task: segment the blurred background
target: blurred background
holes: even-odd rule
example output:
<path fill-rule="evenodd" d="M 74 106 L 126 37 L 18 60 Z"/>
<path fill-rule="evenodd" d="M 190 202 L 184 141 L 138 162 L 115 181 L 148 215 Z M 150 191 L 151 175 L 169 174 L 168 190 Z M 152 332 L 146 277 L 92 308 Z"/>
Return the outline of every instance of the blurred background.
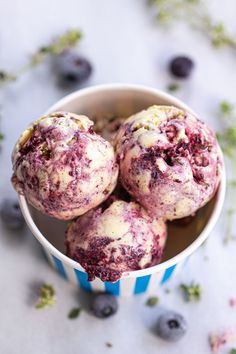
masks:
<path fill-rule="evenodd" d="M 236 298 L 235 263 L 235 246 L 233 223 L 234 214 L 233 161 L 235 157 L 236 135 L 234 106 L 236 102 L 236 28 L 235 21 L 236 5 L 235 0 L 216 1 L 180 0 L 159 0 L 149 3 L 144 0 L 104 0 L 96 1 L 86 0 L 49 1 L 9 0 L 0 4 L 0 131 L 1 135 L 0 170 L 0 200 L 16 195 L 10 183 L 11 171 L 10 155 L 15 142 L 22 130 L 32 121 L 41 115 L 60 98 L 76 89 L 98 84 L 119 82 L 142 84 L 172 93 L 185 102 L 219 133 L 225 149 L 229 180 L 228 185 L 230 191 L 226 201 L 224 211 L 210 238 L 190 260 L 187 268 L 157 294 L 159 298 L 158 306 L 152 307 L 145 306 L 147 297 L 138 297 L 134 299 L 121 300 L 118 314 L 102 322 L 84 310 L 76 320 L 70 321 L 67 317 L 69 310 L 83 303 L 83 297 L 55 273 L 44 260 L 39 245 L 27 229 L 11 230 L 1 220 L 0 227 L 0 352 L 5 354 L 18 353 L 78 353 L 82 354 L 105 353 L 191 353 L 211 353 L 208 337 L 212 332 L 223 333 L 229 329 L 236 330 L 236 311 L 231 300 Z M 157 337 L 152 330 L 159 312 L 166 308 L 176 310 L 183 314 L 188 323 L 188 331 L 184 338 L 176 344 L 165 342 Z M 81 65 L 76 73 L 73 64 L 63 63 L 58 57 L 61 48 L 55 52 L 53 45 L 69 30 L 82 31 L 82 38 L 75 40 L 75 53 L 79 56 Z M 54 285 L 57 296 L 56 306 L 40 311 L 35 310 L 35 290 L 42 281 Z M 180 289 L 180 283 L 192 283 L 200 284 L 202 295 L 199 301 L 186 302 Z M 170 69 L 171 60 L 182 55 L 191 60 L 191 70 L 186 69 L 186 64 L 182 63 L 184 75 Z M 223 353 L 229 353 L 236 345 L 236 340 L 219 349 Z M 74 75 L 66 78 L 61 75 L 67 70 Z M 70 46 L 65 39 L 60 45 Z"/>

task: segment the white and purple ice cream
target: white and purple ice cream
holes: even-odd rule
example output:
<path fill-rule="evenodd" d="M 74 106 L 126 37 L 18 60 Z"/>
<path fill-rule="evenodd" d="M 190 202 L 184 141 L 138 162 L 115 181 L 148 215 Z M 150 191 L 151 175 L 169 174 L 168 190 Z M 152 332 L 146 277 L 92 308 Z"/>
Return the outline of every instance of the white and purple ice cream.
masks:
<path fill-rule="evenodd" d="M 69 225 L 66 238 L 67 252 L 68 256 L 81 264 L 88 274 L 89 280 L 93 280 L 96 276 L 103 281 L 109 281 L 113 282 L 119 279 L 123 272 L 127 272 L 145 268 L 156 265 L 161 261 L 167 234 L 165 221 L 150 217 L 144 209 L 137 202 L 128 202 L 121 200 L 115 200 L 112 195 L 104 204 L 80 217 Z"/>
<path fill-rule="evenodd" d="M 71 219 L 83 214 L 106 200 L 117 184 L 118 169 L 112 145 L 93 131 L 93 123 L 86 116 L 65 112 L 55 112 L 44 116 L 32 124 L 20 137 L 16 144 L 12 155 L 13 169 L 12 183 L 17 192 L 24 195 L 29 203 L 37 209 L 44 213 L 59 219 Z"/>
<path fill-rule="evenodd" d="M 116 138 L 116 147 L 120 168 L 120 181 L 125 189 L 152 215 L 169 220 L 186 217 L 194 213 L 208 202 L 214 196 L 220 181 L 222 157 L 215 135 L 209 127 L 192 114 L 171 106 L 153 106 L 128 118 L 121 126 Z"/>

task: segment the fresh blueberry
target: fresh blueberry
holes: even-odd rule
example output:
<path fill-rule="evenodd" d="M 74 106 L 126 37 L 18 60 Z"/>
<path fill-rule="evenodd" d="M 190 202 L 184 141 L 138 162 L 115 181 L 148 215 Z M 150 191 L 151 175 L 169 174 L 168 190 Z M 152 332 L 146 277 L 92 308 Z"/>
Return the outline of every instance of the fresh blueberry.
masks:
<path fill-rule="evenodd" d="M 161 315 L 158 320 L 157 327 L 157 333 L 161 338 L 166 340 L 169 341 L 177 341 L 181 339 L 183 337 L 187 330 L 187 325 L 186 321 L 183 316 L 177 313 L 172 311 L 168 311 Z"/>
<path fill-rule="evenodd" d="M 4 224 L 10 229 L 18 229 L 22 228 L 25 224 L 25 222 L 19 206 L 19 204 L 17 200 L 9 198 L 5 198 L 1 203 L 0 208 L 0 216 Z"/>
<path fill-rule="evenodd" d="M 88 79 L 91 75 L 92 71 L 92 66 L 90 62 L 85 58 L 81 56 L 74 50 L 66 50 L 61 54 L 54 58 L 54 63 L 53 61 L 55 71 L 58 77 L 58 81 L 60 85 L 66 87 L 70 86 L 74 86 L 82 83 Z"/>
<path fill-rule="evenodd" d="M 192 59 L 188 57 L 184 56 L 179 56 L 177 57 L 176 57 L 171 60 L 169 68 L 170 68 L 170 72 L 176 77 L 181 78 L 185 78 L 189 77 L 194 67 L 194 63 Z"/>
<path fill-rule="evenodd" d="M 92 301 L 91 308 L 92 311 L 95 316 L 101 318 L 105 318 L 109 317 L 117 312 L 118 308 L 118 304 L 117 299 L 113 295 L 104 293 L 100 293 L 100 294 L 95 295 Z"/>

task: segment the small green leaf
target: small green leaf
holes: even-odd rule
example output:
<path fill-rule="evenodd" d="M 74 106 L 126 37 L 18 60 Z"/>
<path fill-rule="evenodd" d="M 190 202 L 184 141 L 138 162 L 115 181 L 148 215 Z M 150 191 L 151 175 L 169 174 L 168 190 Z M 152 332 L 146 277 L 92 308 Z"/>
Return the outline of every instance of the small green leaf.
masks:
<path fill-rule="evenodd" d="M 233 180 L 232 181 L 231 179 L 230 184 L 232 188 L 236 188 L 236 179 Z"/>
<path fill-rule="evenodd" d="M 236 44 L 236 43 L 233 37 L 230 36 L 227 32 L 225 26 L 222 22 L 216 23 L 218 24 L 213 24 L 211 20 L 210 33 L 211 37 L 212 45 L 218 48 L 225 46 L 230 46 L 234 48 Z"/>
<path fill-rule="evenodd" d="M 180 87 L 179 86 L 179 85 L 175 83 L 171 83 L 173 84 L 168 85 L 167 89 L 169 90 L 167 91 L 174 92 L 178 91 Z"/>
<path fill-rule="evenodd" d="M 39 290 L 39 300 L 37 304 L 34 306 L 38 309 L 41 309 L 46 307 L 55 303 L 55 291 L 52 285 L 47 284 L 43 284 L 41 288 Z"/>
<path fill-rule="evenodd" d="M 236 208 L 230 208 L 227 210 L 227 214 L 230 216 L 231 216 L 236 212 Z"/>
<path fill-rule="evenodd" d="M 229 117 L 233 123 L 231 124 L 226 125 L 225 129 L 220 133 L 218 132 L 216 135 L 221 145 L 223 151 L 225 155 L 227 155 L 230 159 L 234 160 L 235 155 L 236 143 L 236 126 L 234 122 L 235 122 L 232 112 L 233 112 L 234 108 L 233 106 L 229 106 L 225 101 L 223 105 L 221 103 L 221 113 L 225 116 Z"/>
<path fill-rule="evenodd" d="M 198 301 L 201 299 L 201 295 L 202 291 L 199 284 L 195 284 L 193 281 L 190 285 L 185 284 L 181 284 L 180 287 L 183 291 L 185 299 L 189 302 L 194 300 Z"/>
<path fill-rule="evenodd" d="M 236 349 L 234 348 L 233 348 L 230 350 L 230 354 L 236 354 Z"/>
<path fill-rule="evenodd" d="M 4 134 L 0 132 L 0 140 L 1 142 L 4 138 Z"/>
<path fill-rule="evenodd" d="M 215 22 L 215 20 L 209 13 L 204 5 L 204 0 L 149 0 L 149 4 L 155 9 L 156 15 L 157 23 L 161 24 L 165 24 L 167 23 L 171 24 L 180 21 L 192 28 L 196 29 L 207 37 L 212 45 L 217 48 L 224 47 L 229 47 L 235 50 L 236 48 L 236 41 L 234 36 L 229 34 L 227 29 L 223 22 Z"/>
<path fill-rule="evenodd" d="M 201 3 L 199 2 L 202 0 L 184 0 L 188 3 L 196 5 Z"/>
<path fill-rule="evenodd" d="M 81 309 L 82 308 L 72 308 L 68 315 L 69 320 L 70 319 L 75 319 L 80 315 Z"/>
<path fill-rule="evenodd" d="M 169 12 L 162 10 L 164 11 L 159 11 L 159 12 L 156 17 L 157 18 L 157 22 L 158 21 L 161 23 L 166 23 L 172 20 L 172 16 Z"/>
<path fill-rule="evenodd" d="M 146 304 L 146 305 L 150 307 L 154 307 L 159 302 L 159 298 L 157 297 L 151 297 L 147 299 Z"/>
<path fill-rule="evenodd" d="M 234 108 L 232 104 L 227 101 L 224 100 L 220 102 L 220 109 L 221 113 L 223 113 L 225 115 L 230 115 L 233 111 Z"/>
<path fill-rule="evenodd" d="M 74 29 L 76 30 L 70 30 L 68 31 L 64 34 L 58 37 L 46 46 L 41 47 L 31 58 L 30 66 L 34 67 L 35 66 L 41 63 L 48 57 L 52 55 L 59 55 L 64 51 L 67 49 L 74 47 L 82 37 L 82 32 L 78 30 Z"/>
<path fill-rule="evenodd" d="M 45 60 L 51 56 L 55 56 L 61 54 L 63 51 L 76 46 L 79 41 L 81 40 L 82 36 L 82 31 L 75 29 L 71 29 L 73 30 L 69 30 L 60 36 L 51 41 L 48 45 L 40 47 L 36 52 L 36 53 L 32 55 L 28 63 L 17 70 L 14 74 L 1 70 L 0 71 L 0 84 L 1 86 L 10 82 L 14 81 L 23 73 L 31 69 L 45 61 Z"/>
<path fill-rule="evenodd" d="M 16 76 L 16 75 L 11 74 L 5 71 L 0 71 L 0 84 L 3 84 L 7 82 L 15 81 L 17 77 Z"/>

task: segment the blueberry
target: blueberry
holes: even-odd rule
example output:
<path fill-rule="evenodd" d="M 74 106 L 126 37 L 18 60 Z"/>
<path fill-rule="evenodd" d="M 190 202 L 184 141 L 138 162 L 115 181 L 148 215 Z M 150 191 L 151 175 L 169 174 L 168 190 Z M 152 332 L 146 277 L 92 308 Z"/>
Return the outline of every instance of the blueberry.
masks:
<path fill-rule="evenodd" d="M 54 63 L 53 61 L 55 71 L 58 77 L 58 81 L 60 85 L 66 87 L 70 86 L 74 86 L 82 83 L 87 80 L 90 76 L 92 72 L 92 66 L 90 62 L 85 58 L 81 56 L 74 50 L 66 50 L 61 54 L 54 58 Z"/>
<path fill-rule="evenodd" d="M 25 224 L 25 222 L 19 206 L 19 204 L 17 200 L 9 198 L 5 198 L 1 203 L 0 208 L 0 216 L 4 224 L 10 229 L 18 229 L 22 228 Z"/>
<path fill-rule="evenodd" d="M 172 311 L 168 311 L 161 315 L 158 320 L 157 327 L 157 333 L 161 338 L 166 340 L 169 341 L 177 341 L 181 339 L 183 337 L 187 330 L 187 325 L 186 321 L 183 316 L 177 313 Z"/>
<path fill-rule="evenodd" d="M 102 318 L 106 318 L 109 317 L 117 312 L 118 308 L 118 304 L 117 299 L 113 295 L 104 293 L 100 293 L 100 294 L 95 295 L 92 301 L 91 305 L 91 309 L 93 313 L 96 317 Z"/>
<path fill-rule="evenodd" d="M 169 68 L 171 73 L 175 76 L 179 78 L 185 78 L 189 77 L 194 67 L 194 63 L 192 59 L 188 57 L 184 56 L 180 56 L 176 57 L 171 60 Z"/>

